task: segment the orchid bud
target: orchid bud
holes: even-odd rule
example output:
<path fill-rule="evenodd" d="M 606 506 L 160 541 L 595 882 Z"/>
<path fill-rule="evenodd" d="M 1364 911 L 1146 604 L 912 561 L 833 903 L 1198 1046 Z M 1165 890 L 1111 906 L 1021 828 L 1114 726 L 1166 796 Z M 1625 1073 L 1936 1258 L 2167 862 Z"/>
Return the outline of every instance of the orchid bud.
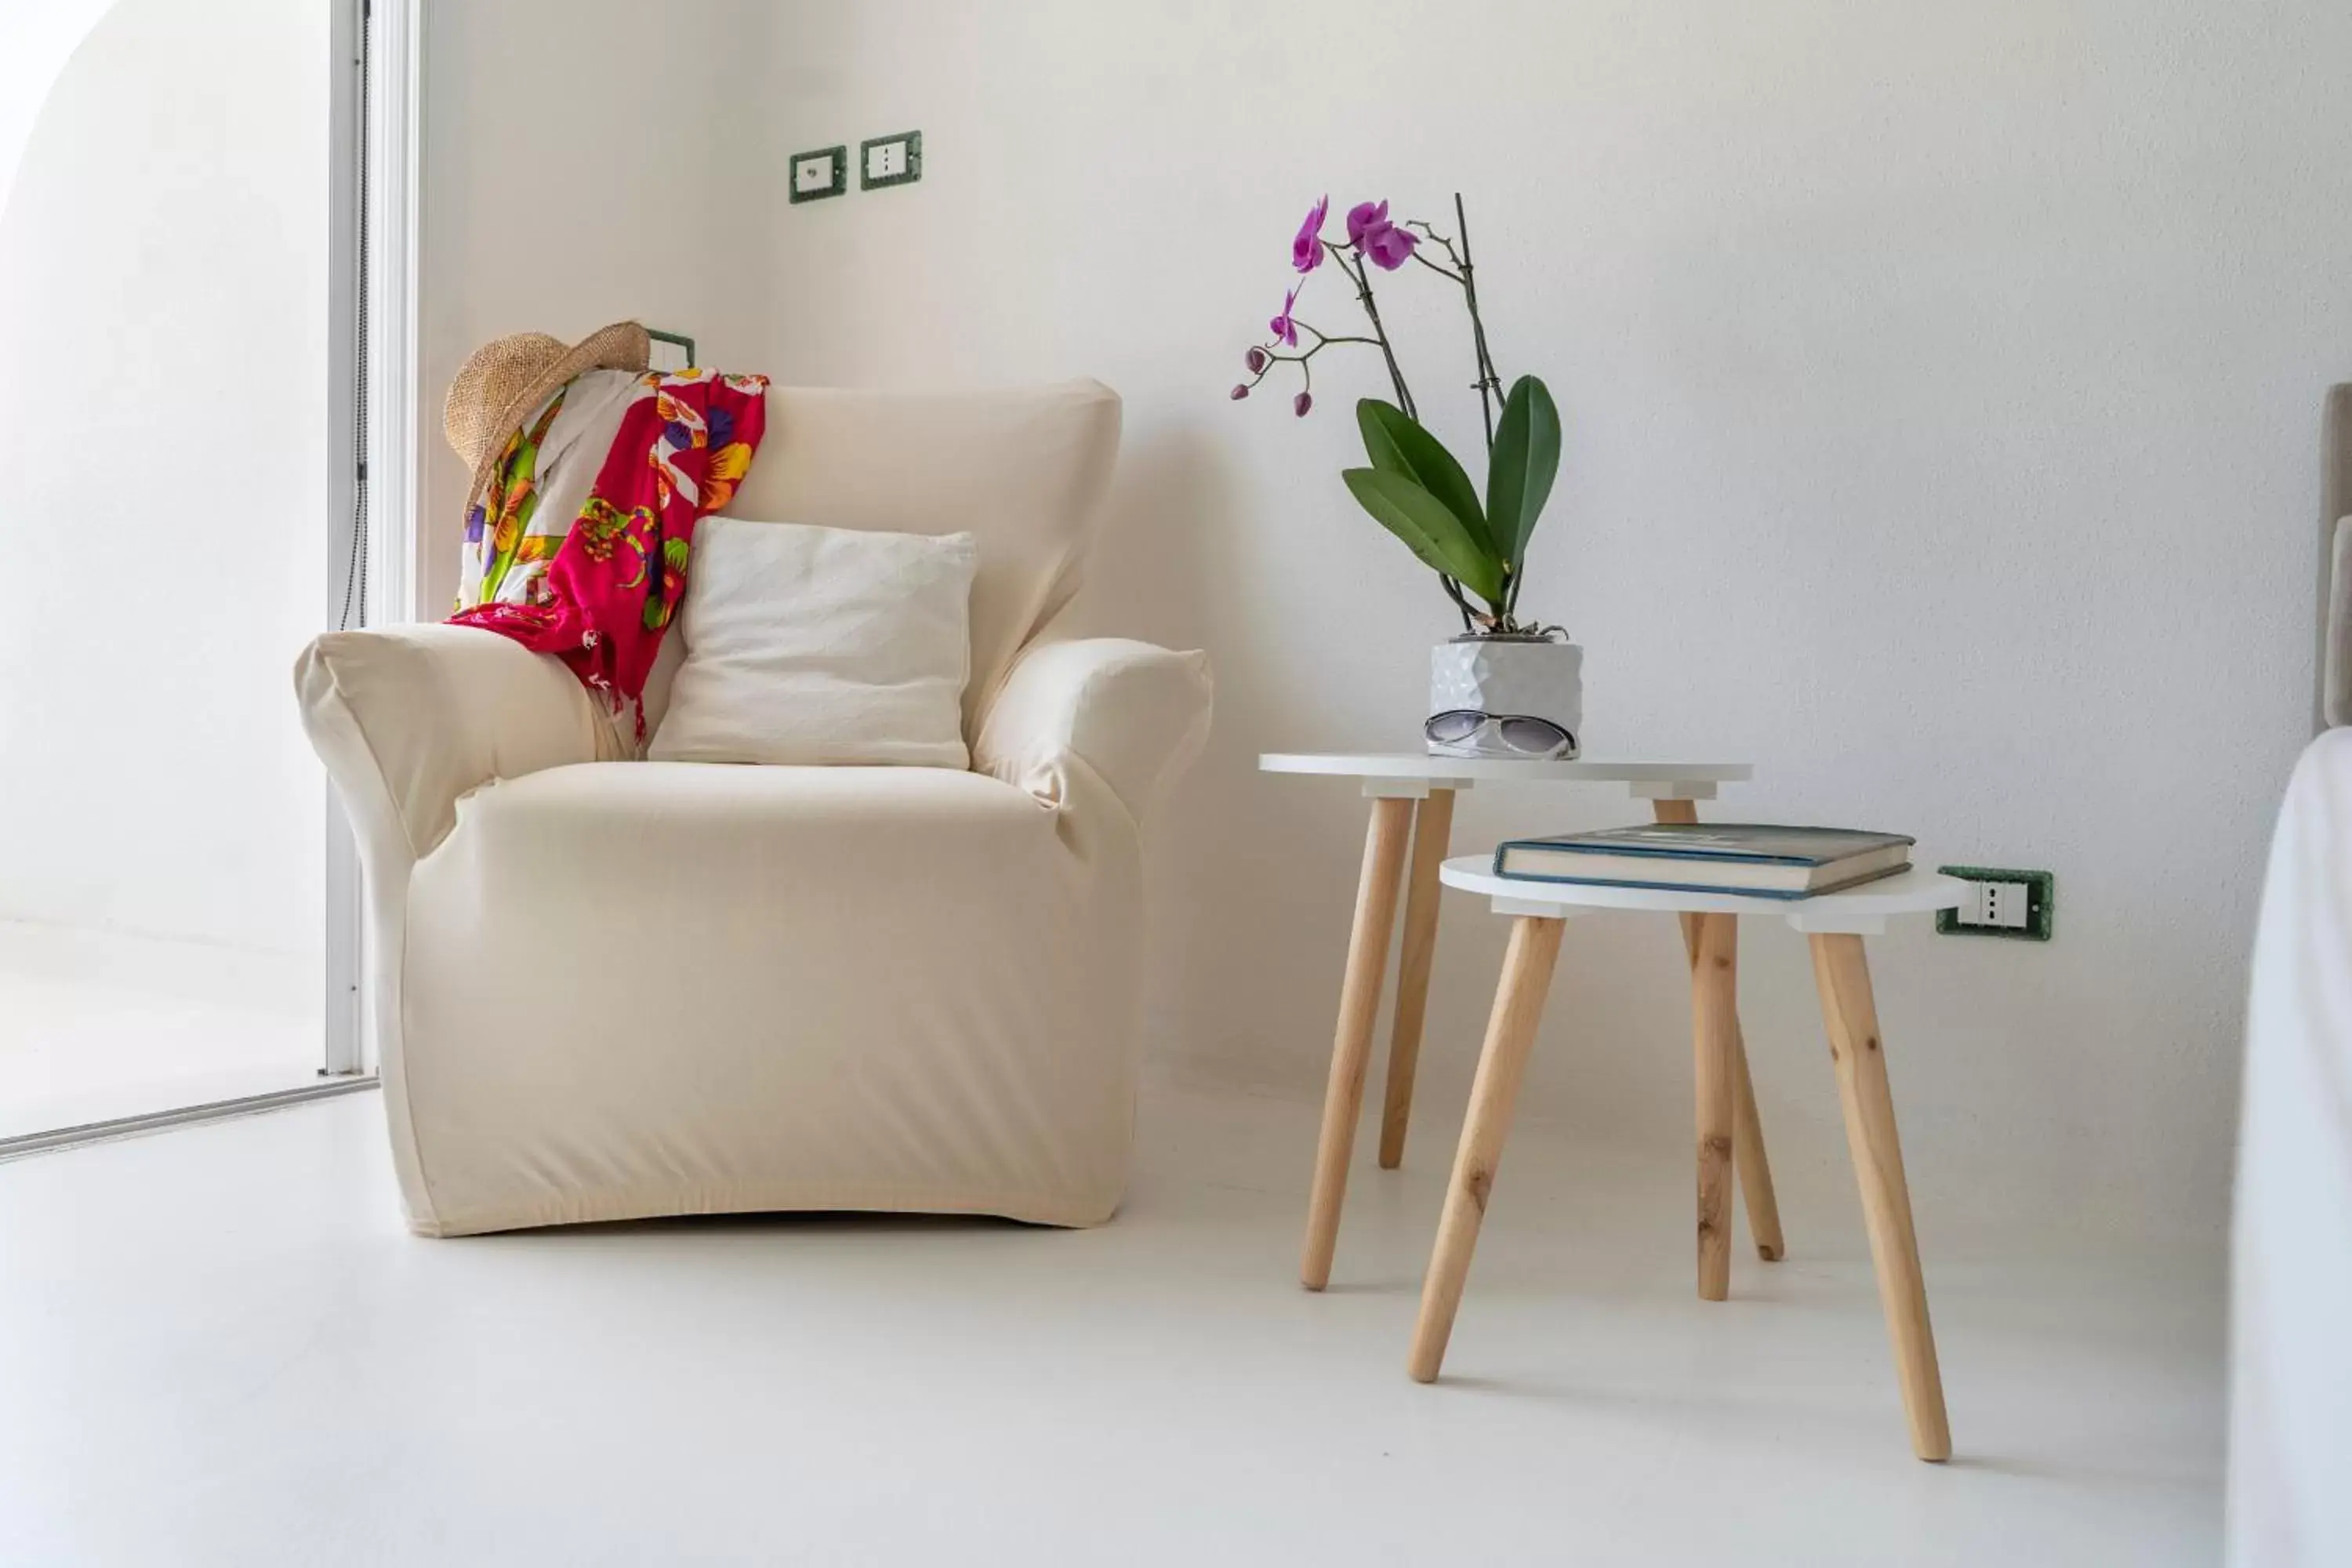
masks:
<path fill-rule="evenodd" d="M 1271 363 L 1270 357 L 1264 348 L 1252 346 L 1245 354 L 1245 368 L 1254 374 L 1263 374 Z"/>
<path fill-rule="evenodd" d="M 1295 416 L 1302 417 L 1308 414 L 1312 406 L 1313 401 L 1310 393 L 1302 390 L 1293 399 L 1293 407 Z"/>
<path fill-rule="evenodd" d="M 1237 401 L 1246 398 L 1249 395 L 1249 387 L 1245 384 L 1237 384 L 1232 389 L 1230 395 L 1232 399 Z"/>

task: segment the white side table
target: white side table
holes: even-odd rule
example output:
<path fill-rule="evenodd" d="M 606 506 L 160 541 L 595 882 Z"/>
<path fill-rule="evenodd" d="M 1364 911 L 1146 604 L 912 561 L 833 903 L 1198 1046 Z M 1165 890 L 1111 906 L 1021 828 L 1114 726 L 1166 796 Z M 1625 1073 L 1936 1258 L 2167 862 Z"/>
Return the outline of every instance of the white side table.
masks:
<path fill-rule="evenodd" d="M 1737 763 L 1605 761 L 1534 762 L 1444 758 L 1415 752 L 1273 753 L 1260 757 L 1262 772 L 1355 778 L 1372 803 L 1327 1089 L 1301 1270 L 1305 1288 L 1320 1291 L 1328 1282 L 1402 878 L 1405 910 L 1378 1163 L 1391 1170 L 1402 1163 L 1423 1022 L 1440 903 L 1439 868 L 1447 854 L 1455 793 L 1480 784 L 1624 784 L 1635 798 L 1650 800 L 1658 822 L 1695 822 L 1696 801 L 1714 798 L 1717 784 L 1748 780 L 1750 765 Z M 1733 1019 L 1739 1182 L 1759 1256 L 1769 1261 L 1782 1255 L 1782 1237 L 1743 1046 Z M 1696 925 L 1685 921 L 1686 955 L 1696 963 Z"/>
<path fill-rule="evenodd" d="M 1696 1094 L 1698 1295 L 1725 1300 L 1729 1274 L 1729 1194 L 1734 1156 L 1749 1130 L 1734 1126 L 1738 1080 L 1743 1077 L 1736 1011 L 1738 919 L 1742 915 L 1780 917 L 1807 933 L 1876 1272 L 1915 1452 L 1930 1462 L 1949 1458 L 1950 1438 L 1875 1006 L 1862 938 L 1883 931 L 1888 918 L 1958 907 L 1968 884 L 1923 869 L 1800 900 L 1535 881 L 1494 876 L 1489 856 L 1444 861 L 1440 874 L 1444 886 L 1487 896 L 1495 911 L 1516 917 L 1427 1276 L 1409 1365 L 1414 1379 L 1432 1382 L 1439 1373 L 1567 920 L 1596 909 L 1659 911 L 1679 914 L 1695 948 L 1692 979 Z"/>

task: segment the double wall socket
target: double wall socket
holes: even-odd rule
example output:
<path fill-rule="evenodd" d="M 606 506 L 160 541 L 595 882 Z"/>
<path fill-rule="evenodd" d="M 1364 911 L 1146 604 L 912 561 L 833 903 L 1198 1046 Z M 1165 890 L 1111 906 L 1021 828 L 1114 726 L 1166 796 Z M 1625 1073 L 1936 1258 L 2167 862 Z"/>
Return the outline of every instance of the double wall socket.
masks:
<path fill-rule="evenodd" d="M 859 189 L 870 190 L 918 182 L 922 173 L 922 140 L 920 132 L 908 132 L 865 140 L 856 150 Z M 845 144 L 792 154 L 788 162 L 788 200 L 794 205 L 844 195 L 849 188 L 850 153 Z"/>

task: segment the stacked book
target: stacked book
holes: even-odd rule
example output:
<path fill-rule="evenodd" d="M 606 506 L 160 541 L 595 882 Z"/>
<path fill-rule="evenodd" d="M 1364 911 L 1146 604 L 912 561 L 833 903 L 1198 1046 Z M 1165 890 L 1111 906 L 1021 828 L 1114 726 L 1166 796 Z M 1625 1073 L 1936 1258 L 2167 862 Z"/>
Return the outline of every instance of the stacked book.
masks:
<path fill-rule="evenodd" d="M 1764 825 L 1661 824 L 1504 842 L 1496 851 L 1495 874 L 1526 879 L 1796 900 L 1897 874 L 1908 868 L 1912 837 L 1844 829 Z"/>

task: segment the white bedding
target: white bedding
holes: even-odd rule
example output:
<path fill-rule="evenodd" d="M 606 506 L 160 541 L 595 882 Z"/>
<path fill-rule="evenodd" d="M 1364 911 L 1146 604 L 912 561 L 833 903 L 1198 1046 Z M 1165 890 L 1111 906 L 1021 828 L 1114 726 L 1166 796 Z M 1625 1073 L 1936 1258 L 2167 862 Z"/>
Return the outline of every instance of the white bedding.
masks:
<path fill-rule="evenodd" d="M 2249 1010 L 2234 1236 L 2228 1562 L 2247 1568 L 2305 1568 L 2352 1563 L 2352 728 L 2326 731 L 2305 752 L 2289 784 L 2272 847 L 2254 952 Z"/>

